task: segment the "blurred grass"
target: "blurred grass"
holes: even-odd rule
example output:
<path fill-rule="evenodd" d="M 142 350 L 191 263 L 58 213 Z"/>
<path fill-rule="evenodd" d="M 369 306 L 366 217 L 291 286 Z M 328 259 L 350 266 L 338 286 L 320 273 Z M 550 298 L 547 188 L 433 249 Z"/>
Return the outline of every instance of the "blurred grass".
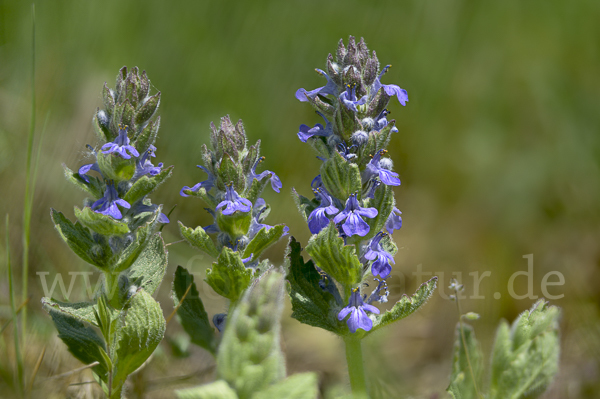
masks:
<path fill-rule="evenodd" d="M 251 142 L 261 138 L 266 169 L 276 171 L 285 185 L 280 195 L 267 190 L 265 199 L 273 205 L 269 223 L 287 223 L 301 243 L 310 236 L 289 195 L 291 186 L 306 194 L 319 165 L 309 147 L 299 144 L 295 134 L 300 123 L 315 124 L 319 118 L 292 96 L 298 87 L 315 88 L 323 83 L 313 68 L 323 66 L 327 52 L 334 52 L 338 39 L 363 35 L 382 63 L 394 64 L 384 79 L 408 90 L 410 101 L 405 109 L 394 102 L 389 106 L 401 132 L 393 137 L 390 152 L 403 183 L 396 192 L 405 225 L 395 238 L 401 248 L 395 270 L 404 273 L 391 280 L 393 300 L 417 287 L 413 272 L 420 263 L 423 270 L 439 274 L 446 286 L 452 272 L 461 272 L 469 291 L 473 272 L 492 271 L 492 277 L 483 279 L 479 290 L 486 300 L 466 300 L 462 306 L 483 315 L 475 331 L 488 348 L 499 317 L 513 319 L 533 301 L 510 299 L 506 287 L 510 274 L 527 268 L 524 254 L 534 253 L 534 294 L 541 297 L 540 282 L 546 273 L 557 270 L 565 275 L 566 286 L 549 288 L 550 294 L 565 296 L 552 302 L 564 308 L 562 372 L 547 398 L 595 398 L 600 390 L 600 272 L 600 111 L 600 53 L 598 49 L 600 2 L 522 1 L 487 2 L 464 0 L 434 1 L 308 1 L 198 2 L 36 2 L 37 58 L 36 113 L 49 114 L 31 220 L 29 345 L 23 350 L 26 368 L 32 369 L 44 344 L 49 348 L 38 374 L 38 379 L 79 367 L 58 343 L 49 319 L 40 309 L 41 286 L 37 271 L 50 271 L 49 282 L 56 272 L 91 271 L 58 239 L 47 212 L 51 206 L 71 215 L 72 205 L 80 205 L 84 196 L 63 179 L 62 162 L 75 169 L 85 161 L 84 145 L 96 143 L 90 123 L 94 110 L 100 106 L 103 81 L 112 86 L 118 69 L 125 64 L 145 69 L 162 98 L 157 160 L 176 166 L 174 176 L 153 195 L 155 202 L 177 207 L 170 218 L 192 225 L 209 223 L 200 201 L 178 197 L 179 189 L 204 178 L 198 169 L 200 145 L 208 142 L 208 124 L 226 114 L 243 119 Z M 12 254 L 18 254 L 25 176 L 30 105 L 31 3 L 4 0 L 0 2 L 0 158 L 1 210 L 12 215 Z M 365 357 L 373 376 L 379 376 L 387 392 L 426 398 L 445 390 L 456 314 L 453 305 L 438 295 L 420 313 L 369 340 Z M 319 370 L 324 391 L 345 382 L 341 344 L 329 335 L 287 319 L 284 332 L 289 371 Z M 209 356 L 194 348 L 191 358 L 174 360 L 166 343 L 144 375 L 136 380 L 136 393 L 152 386 L 151 397 L 164 397 L 171 390 L 148 382 L 207 368 L 211 363 Z M 202 271 L 210 261 L 182 244 L 170 245 L 170 274 L 178 263 Z M 0 280 L 0 321 L 10 319 L 7 281 Z M 35 386 L 56 397 L 66 396 L 65 381 Z M 168 276 L 158 295 L 167 315 L 171 311 Z M 208 313 L 222 312 L 224 305 L 206 288 Z M 174 222 L 163 230 L 168 242 L 179 240 Z M 268 252 L 274 262 L 281 262 L 284 242 Z M 526 292 L 525 279 L 518 278 L 517 293 Z M 172 322 L 167 333 L 173 338 L 179 330 Z M 12 259 L 18 275 L 23 258 Z M 11 385 L 1 374 L 0 387 Z M 193 384 L 211 376 L 192 377 Z M 3 342 L 11 340 L 8 328 Z"/>

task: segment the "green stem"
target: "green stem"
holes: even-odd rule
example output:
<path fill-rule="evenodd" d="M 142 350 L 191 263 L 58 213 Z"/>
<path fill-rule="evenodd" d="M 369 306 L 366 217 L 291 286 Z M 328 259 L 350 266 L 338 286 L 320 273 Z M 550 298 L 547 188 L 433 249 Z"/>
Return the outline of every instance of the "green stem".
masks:
<path fill-rule="evenodd" d="M 118 280 L 119 274 L 110 272 L 110 271 L 104 272 L 105 282 L 105 288 L 104 286 L 106 297 L 110 303 L 114 307 L 116 307 L 114 301 L 117 294 L 118 289 L 117 284 L 118 286 Z"/>
<path fill-rule="evenodd" d="M 352 336 L 344 337 L 346 357 L 348 368 L 350 383 L 353 394 L 362 397 L 368 397 L 367 392 L 363 360 L 362 353 L 361 340 Z"/>

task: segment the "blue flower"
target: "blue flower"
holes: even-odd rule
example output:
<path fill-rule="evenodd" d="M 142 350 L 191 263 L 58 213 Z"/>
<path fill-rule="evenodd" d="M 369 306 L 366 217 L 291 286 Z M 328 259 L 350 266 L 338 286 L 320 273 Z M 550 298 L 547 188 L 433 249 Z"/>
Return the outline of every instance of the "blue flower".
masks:
<path fill-rule="evenodd" d="M 133 146 L 129 145 L 130 141 L 127 135 L 127 126 L 123 126 L 119 125 L 119 133 L 117 137 L 114 142 L 109 142 L 103 145 L 101 149 L 104 154 L 107 154 L 115 152 L 123 158 L 125 159 L 129 159 L 133 156 L 138 157 L 139 153 Z"/>
<path fill-rule="evenodd" d="M 213 224 L 203 227 L 203 229 L 207 234 L 219 233 L 220 231 L 216 222 L 216 215 L 215 211 L 209 208 L 204 208 L 213 218 L 214 222 Z"/>
<path fill-rule="evenodd" d="M 155 157 L 154 151 L 156 151 L 156 146 L 150 145 L 147 151 L 140 157 L 136 163 L 136 170 L 134 176 L 131 180 L 136 180 L 141 177 L 149 173 L 151 176 L 155 176 L 160 173 L 163 166 L 162 162 L 158 164 L 158 166 L 153 165 L 149 158 L 151 157 Z"/>
<path fill-rule="evenodd" d="M 90 163 L 92 164 L 87 164 L 80 167 L 78 171 L 78 173 L 83 180 L 87 183 L 89 183 L 89 179 L 86 175 L 91 169 L 100 173 L 101 172 L 97 163 Z"/>
<path fill-rule="evenodd" d="M 387 116 L 387 115 L 391 113 L 386 109 L 384 109 L 377 117 L 375 121 L 374 120 L 373 130 L 380 131 L 386 126 L 388 125 Z M 392 133 L 397 133 L 398 131 L 397 127 L 395 125 L 391 130 Z"/>
<path fill-rule="evenodd" d="M 192 187 L 184 186 L 180 191 L 180 195 L 184 197 L 188 197 L 189 195 L 184 193 L 185 190 L 189 190 L 193 192 L 197 192 L 202 186 L 208 192 L 214 185 L 216 178 L 208 169 L 200 165 L 196 166 L 206 172 L 208 176 L 207 180 L 198 183 Z"/>
<path fill-rule="evenodd" d="M 308 101 L 308 98 L 314 99 L 318 95 L 324 96 L 330 94 L 335 95 L 337 91 L 337 87 L 335 83 L 329 77 L 325 72 L 320 69 L 315 69 L 318 73 L 327 78 L 327 82 L 326 86 L 321 87 L 308 92 L 303 88 L 297 89 L 295 96 L 299 101 L 304 102 Z"/>
<path fill-rule="evenodd" d="M 308 125 L 302 124 L 299 128 L 299 132 L 297 133 L 298 137 L 302 142 L 306 142 L 310 137 L 317 136 L 326 137 L 330 136 L 333 132 L 333 128 L 331 122 L 329 122 L 327 118 L 321 113 L 317 111 L 317 113 L 326 121 L 326 126 L 324 127 L 320 124 L 316 124 L 312 129 Z"/>
<path fill-rule="evenodd" d="M 358 112 L 357 107 L 359 105 L 364 105 L 367 101 L 367 95 L 363 96 L 360 100 L 357 100 L 356 95 L 356 84 L 347 84 L 346 90 L 340 94 L 339 98 L 342 103 L 346 106 L 346 108 L 355 112 Z"/>
<path fill-rule="evenodd" d="M 365 199 L 366 198 L 374 199 L 374 195 L 376 190 L 381 184 L 381 182 L 375 178 L 374 178 L 369 181 L 369 188 L 367 194 L 365 195 Z"/>
<path fill-rule="evenodd" d="M 226 313 L 218 313 L 220 314 L 215 314 L 213 317 L 213 323 L 219 332 L 223 332 L 226 323 L 227 315 Z"/>
<path fill-rule="evenodd" d="M 372 159 L 367 165 L 367 170 L 370 175 L 378 175 L 382 183 L 389 185 L 397 186 L 401 184 L 400 180 L 397 173 L 391 171 L 381 167 L 380 162 L 381 156 L 388 152 L 385 150 L 379 150 L 376 154 Z"/>
<path fill-rule="evenodd" d="M 318 233 L 329 224 L 330 220 L 326 215 L 333 215 L 339 212 L 338 208 L 333 205 L 331 197 L 322 189 L 317 189 L 312 191 L 314 191 L 315 195 L 320 201 L 320 205 L 315 209 L 311 212 L 308 218 L 308 223 L 309 229 L 312 234 L 316 234 Z"/>
<path fill-rule="evenodd" d="M 282 183 L 280 179 L 274 172 L 267 170 L 264 171 L 259 174 L 256 173 L 256 168 L 259 164 L 263 162 L 266 157 L 262 156 L 255 163 L 249 173 L 249 180 L 258 179 L 256 180 L 261 181 L 265 176 L 270 176 L 270 181 L 272 189 L 276 192 L 279 193 L 282 187 Z"/>
<path fill-rule="evenodd" d="M 369 233 L 370 227 L 360 216 L 371 218 L 375 217 L 378 213 L 376 208 L 361 208 L 358 201 L 356 198 L 356 194 L 351 194 L 345 205 L 345 209 L 336 216 L 335 217 L 333 222 L 337 224 L 345 220 L 344 224 L 342 226 L 344 233 L 348 236 L 356 235 L 364 236 Z"/>
<path fill-rule="evenodd" d="M 140 202 L 135 206 L 134 210 L 134 214 L 137 215 L 146 212 L 150 212 L 154 213 L 158 209 L 158 205 L 146 205 Z M 168 218 L 165 214 L 161 212 L 158 216 L 157 221 L 159 222 L 157 223 L 162 223 L 166 224 L 170 222 Z"/>
<path fill-rule="evenodd" d="M 377 314 L 381 313 L 375 306 L 365 303 L 361 296 L 358 287 L 352 290 L 348 305 L 341 310 L 338 315 L 338 320 L 343 321 L 351 312 L 351 316 L 347 319 L 347 325 L 351 333 L 355 333 L 360 328 L 366 331 L 370 331 L 373 325 L 372 321 L 366 313 L 366 311 Z"/>
<path fill-rule="evenodd" d="M 126 200 L 120 199 L 112 181 L 108 181 L 106 184 L 106 187 L 103 198 L 101 198 L 92 204 L 91 208 L 97 213 L 99 213 L 110 216 L 116 219 L 121 219 L 122 215 L 117 205 L 119 205 L 125 208 L 129 209 L 131 206 Z"/>
<path fill-rule="evenodd" d="M 237 211 L 244 212 L 249 212 L 252 207 L 252 203 L 247 199 L 239 196 L 233 187 L 233 184 L 229 184 L 226 189 L 225 199 L 217 205 L 216 209 L 218 210 L 224 207 L 226 208 L 222 212 L 223 215 L 231 215 Z"/>
<path fill-rule="evenodd" d="M 371 93 L 371 98 L 373 98 L 382 87 L 387 95 L 391 97 L 396 95 L 400 103 L 405 106 L 408 99 L 407 91 L 403 89 L 396 85 L 391 84 L 389 85 L 385 85 L 380 82 L 382 75 L 387 72 L 391 65 L 387 65 L 375 80 L 372 86 Z"/>
<path fill-rule="evenodd" d="M 398 209 L 394 207 L 392 212 L 386 222 L 385 227 L 388 233 L 392 234 L 394 230 L 399 230 L 402 226 L 402 220 L 400 215 L 403 213 Z"/>
<path fill-rule="evenodd" d="M 388 277 L 392 269 L 391 264 L 395 263 L 393 256 L 386 251 L 381 247 L 380 240 L 387 234 L 380 232 L 369 242 L 368 249 L 364 256 L 368 260 L 374 260 L 371 266 L 373 276 L 379 276 L 384 279 Z"/>
<path fill-rule="evenodd" d="M 344 142 L 337 144 L 338 153 L 339 152 L 346 161 L 349 161 L 356 158 L 357 156 L 356 154 L 351 152 L 351 150 L 357 148 L 358 146 L 353 144 L 353 145 L 348 147 Z"/>

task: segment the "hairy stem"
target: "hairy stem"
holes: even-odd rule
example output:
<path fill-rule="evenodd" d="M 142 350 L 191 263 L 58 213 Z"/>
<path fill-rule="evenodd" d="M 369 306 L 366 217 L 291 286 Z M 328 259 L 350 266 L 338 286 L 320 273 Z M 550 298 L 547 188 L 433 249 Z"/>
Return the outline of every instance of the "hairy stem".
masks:
<path fill-rule="evenodd" d="M 353 394 L 359 397 L 368 397 L 364 369 L 362 353 L 361 340 L 351 336 L 344 337 L 346 357 L 348 368 L 350 383 Z"/>

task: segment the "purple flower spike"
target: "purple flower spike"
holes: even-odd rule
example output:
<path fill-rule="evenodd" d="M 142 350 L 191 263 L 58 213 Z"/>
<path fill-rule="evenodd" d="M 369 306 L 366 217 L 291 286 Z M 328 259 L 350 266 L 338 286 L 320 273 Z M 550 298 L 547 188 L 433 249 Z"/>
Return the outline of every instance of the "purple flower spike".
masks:
<path fill-rule="evenodd" d="M 92 204 L 91 208 L 97 213 L 99 213 L 113 217 L 115 219 L 122 219 L 122 214 L 117 205 L 119 205 L 125 208 L 129 209 L 131 206 L 126 200 L 120 199 L 112 181 L 108 181 L 106 184 L 106 189 L 103 198 L 101 198 Z"/>
<path fill-rule="evenodd" d="M 259 164 L 263 162 L 266 157 L 262 156 L 255 163 L 249 173 L 249 180 L 257 179 L 259 181 L 268 176 L 270 176 L 270 181 L 272 189 L 276 192 L 279 193 L 282 187 L 282 183 L 280 179 L 274 172 L 267 170 L 264 171 L 259 174 L 256 173 L 256 168 Z"/>
<path fill-rule="evenodd" d="M 101 172 L 97 163 L 93 163 L 91 164 L 86 164 L 79 168 L 78 173 L 83 180 L 87 183 L 89 183 L 89 179 L 86 175 L 91 169 L 100 173 Z"/>
<path fill-rule="evenodd" d="M 396 85 L 391 84 L 389 85 L 385 85 L 380 82 L 382 75 L 387 72 L 391 65 L 387 65 L 382 71 L 378 77 L 374 81 L 371 91 L 371 98 L 375 96 L 379 90 L 383 87 L 386 94 L 391 97 L 395 95 L 398 99 L 401 105 L 406 106 L 406 102 L 409 102 L 408 98 L 407 91 L 403 89 Z"/>
<path fill-rule="evenodd" d="M 208 169 L 200 165 L 196 166 L 201 169 L 207 173 L 208 179 L 197 184 L 192 187 L 184 186 L 180 191 L 180 195 L 184 197 L 188 197 L 189 195 L 184 193 L 185 190 L 189 190 L 193 192 L 197 192 L 202 186 L 208 192 L 214 185 L 215 177 Z"/>
<path fill-rule="evenodd" d="M 226 208 L 222 211 L 222 215 L 231 215 L 237 211 L 244 212 L 249 212 L 252 207 L 252 203 L 247 199 L 239 196 L 233 187 L 233 184 L 229 184 L 226 188 L 225 200 L 218 204 L 216 208 L 217 210 L 224 207 Z"/>
<path fill-rule="evenodd" d="M 370 227 L 361 217 L 362 216 L 369 218 L 377 216 L 378 212 L 376 208 L 361 208 L 358 201 L 356 198 L 356 194 L 351 194 L 345 205 L 345 209 L 336 216 L 335 217 L 333 222 L 337 224 L 345 220 L 344 224 L 342 226 L 344 233 L 348 236 L 358 235 L 362 237 L 368 234 Z"/>
<path fill-rule="evenodd" d="M 330 220 L 326 215 L 334 215 L 340 211 L 332 204 L 332 199 L 323 189 L 318 189 L 314 191 L 316 197 L 320 200 L 320 206 L 314 209 L 311 213 L 308 218 L 308 223 L 309 229 L 312 234 L 317 234 L 324 228 L 329 224 Z"/>
<path fill-rule="evenodd" d="M 154 151 L 156 151 L 156 146 L 150 145 L 148 149 L 138 160 L 136 164 L 136 170 L 134 175 L 133 180 L 136 180 L 141 177 L 149 173 L 151 176 L 155 176 L 161 172 L 164 163 L 159 163 L 157 167 L 153 165 L 149 158 L 151 157 L 155 157 Z"/>
<path fill-rule="evenodd" d="M 127 126 L 123 126 L 119 125 L 119 133 L 117 137 L 114 142 L 109 142 L 103 145 L 101 149 L 104 154 L 116 153 L 125 159 L 129 159 L 133 156 L 138 157 L 139 153 L 133 146 L 129 145 L 130 141 L 127 135 Z"/>
<path fill-rule="evenodd" d="M 394 264 L 395 262 L 392 255 L 383 249 L 380 244 L 381 239 L 387 235 L 384 233 L 380 232 L 369 242 L 368 249 L 364 256 L 368 260 L 374 260 L 371 268 L 373 276 L 378 276 L 384 279 L 388 277 L 392 268 L 390 263 Z"/>
<path fill-rule="evenodd" d="M 299 127 L 298 137 L 302 142 L 306 142 L 310 137 L 317 136 L 326 137 L 330 136 L 333 132 L 333 128 L 331 122 L 329 122 L 327 118 L 321 113 L 317 111 L 317 113 L 326 121 L 326 125 L 324 128 L 322 124 L 317 124 L 312 128 L 304 124 Z"/>
<path fill-rule="evenodd" d="M 342 92 L 339 98 L 342 103 L 346 106 L 346 108 L 355 112 L 358 112 L 357 105 L 364 105 L 367 101 L 367 95 L 363 96 L 360 100 L 357 100 L 356 95 L 356 85 L 352 85 L 348 84 L 346 91 Z"/>
<path fill-rule="evenodd" d="M 349 304 L 340 311 L 338 315 L 338 320 L 342 321 L 344 319 L 351 313 L 351 315 L 347 322 L 348 327 L 351 333 L 355 333 L 359 327 L 365 331 L 370 331 L 373 325 L 372 321 L 366 313 L 366 311 L 376 314 L 380 313 L 379 309 L 372 305 L 365 303 L 361 296 L 358 288 L 354 288 L 349 299 Z"/>
<path fill-rule="evenodd" d="M 393 210 L 385 224 L 385 228 L 389 234 L 392 234 L 394 230 L 399 230 L 402 226 L 402 221 L 401 216 L 402 212 L 394 206 Z"/>
<path fill-rule="evenodd" d="M 310 91 L 306 91 L 303 87 L 297 90 L 295 96 L 299 101 L 304 102 L 308 101 L 308 98 L 314 99 L 318 95 L 324 96 L 329 94 L 334 95 L 336 94 L 337 88 L 336 84 L 329 77 L 325 72 L 320 69 L 315 69 L 318 73 L 327 78 L 327 85 Z"/>
<path fill-rule="evenodd" d="M 377 131 L 381 131 L 384 127 L 388 125 L 387 116 L 387 115 L 391 113 L 386 109 L 384 109 L 375 120 L 374 127 L 373 125 L 373 130 Z M 391 130 L 392 133 L 397 133 L 398 131 L 397 127 L 395 125 Z"/>
<path fill-rule="evenodd" d="M 367 169 L 370 175 L 378 175 L 382 183 L 386 185 L 390 185 L 397 186 L 401 184 L 398 173 L 396 173 L 381 167 L 380 162 L 381 156 L 388 152 L 385 150 L 380 150 L 372 159 L 367 165 Z"/>

